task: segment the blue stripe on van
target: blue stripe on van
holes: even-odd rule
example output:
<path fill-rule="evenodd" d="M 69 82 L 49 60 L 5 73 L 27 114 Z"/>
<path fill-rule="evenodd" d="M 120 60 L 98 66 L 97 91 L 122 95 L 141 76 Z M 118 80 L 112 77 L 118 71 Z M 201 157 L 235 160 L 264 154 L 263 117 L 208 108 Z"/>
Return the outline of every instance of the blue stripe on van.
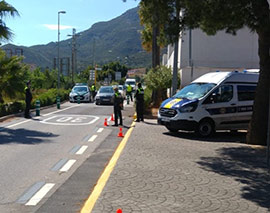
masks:
<path fill-rule="evenodd" d="M 216 108 L 206 109 L 209 113 L 210 115 L 225 114 L 233 113 L 246 112 L 252 112 L 253 110 L 253 106 L 251 105 L 246 105 L 248 106 L 231 107 L 224 107 Z"/>

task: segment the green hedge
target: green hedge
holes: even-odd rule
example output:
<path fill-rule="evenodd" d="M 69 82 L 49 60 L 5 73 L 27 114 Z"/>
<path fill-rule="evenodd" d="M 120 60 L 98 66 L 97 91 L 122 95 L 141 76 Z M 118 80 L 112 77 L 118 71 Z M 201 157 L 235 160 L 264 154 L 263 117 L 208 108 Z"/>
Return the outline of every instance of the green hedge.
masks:
<path fill-rule="evenodd" d="M 31 104 L 31 108 L 34 109 L 35 107 L 36 100 L 39 100 L 40 102 L 40 106 L 42 107 L 51 105 L 56 103 L 57 91 L 57 89 L 49 89 L 49 90 L 37 96 L 33 99 Z M 7 115 L 12 114 L 18 113 L 24 111 L 25 107 L 25 101 L 21 100 L 20 101 L 16 101 L 11 103 L 7 103 L 1 104 L 0 102 L 0 117 Z M 68 100 L 69 98 L 69 94 L 70 90 L 68 90 L 60 89 L 59 92 L 60 99 L 61 101 Z"/>
<path fill-rule="evenodd" d="M 46 92 L 41 94 L 34 98 L 31 104 L 31 108 L 35 108 L 36 99 L 40 101 L 40 105 L 41 107 L 46 106 L 48 106 L 56 103 L 57 93 L 57 89 L 51 89 Z M 59 89 L 59 96 L 61 101 L 68 100 L 69 98 L 69 94 L 70 90 Z"/>
<path fill-rule="evenodd" d="M 0 104 L 0 117 L 11 114 L 18 113 L 23 111 L 25 107 L 25 102 L 23 101 L 15 101 L 17 102 L 10 103 Z"/>

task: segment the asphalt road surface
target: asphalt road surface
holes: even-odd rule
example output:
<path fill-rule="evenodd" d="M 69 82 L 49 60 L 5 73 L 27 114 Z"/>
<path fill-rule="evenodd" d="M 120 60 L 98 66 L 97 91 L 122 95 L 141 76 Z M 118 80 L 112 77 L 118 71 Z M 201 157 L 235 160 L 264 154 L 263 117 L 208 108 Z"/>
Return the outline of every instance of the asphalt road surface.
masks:
<path fill-rule="evenodd" d="M 117 127 L 104 127 L 104 121 L 106 117 L 109 121 L 113 110 L 113 106 L 97 106 L 91 103 L 82 104 L 70 103 L 61 104 L 61 109 L 51 108 L 41 111 L 41 116 L 30 119 L 26 119 L 19 117 L 0 123 L 0 213 L 21 212 L 78 212 L 89 195 L 96 182 L 121 140 L 117 135 L 119 131 Z M 126 115 L 124 118 L 124 131 L 126 131 L 133 120 Z M 130 104 L 123 112 L 129 109 L 134 110 Z"/>

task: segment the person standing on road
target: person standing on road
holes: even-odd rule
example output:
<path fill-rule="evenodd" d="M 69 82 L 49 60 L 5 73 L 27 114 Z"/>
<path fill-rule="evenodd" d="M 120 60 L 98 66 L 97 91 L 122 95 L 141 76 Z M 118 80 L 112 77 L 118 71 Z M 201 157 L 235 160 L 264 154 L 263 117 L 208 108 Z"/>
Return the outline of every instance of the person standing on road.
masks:
<path fill-rule="evenodd" d="M 135 94 L 136 102 L 136 108 L 137 118 L 136 122 L 144 121 L 144 114 L 143 116 L 144 112 L 144 91 L 142 87 L 141 83 L 138 83 L 138 89 L 137 89 Z"/>
<path fill-rule="evenodd" d="M 133 103 L 132 91 L 133 91 L 132 85 L 131 87 L 130 82 L 127 87 L 127 94 L 130 98 Z"/>
<path fill-rule="evenodd" d="M 93 84 L 90 89 L 91 95 L 91 101 L 94 102 L 94 100 L 96 93 L 96 89 L 94 84 Z"/>
<path fill-rule="evenodd" d="M 114 90 L 115 92 L 113 98 L 114 107 L 115 123 L 113 126 L 118 126 L 118 118 L 119 116 L 120 122 L 119 124 L 122 126 L 123 125 L 122 116 L 121 110 L 123 109 L 123 98 L 121 94 L 119 92 L 117 87 L 115 87 Z"/>
<path fill-rule="evenodd" d="M 29 80 L 26 85 L 25 90 L 25 102 L 26 106 L 25 111 L 25 115 L 24 113 L 25 118 L 31 118 L 30 114 L 30 110 L 32 98 L 31 87 L 31 81 Z"/>

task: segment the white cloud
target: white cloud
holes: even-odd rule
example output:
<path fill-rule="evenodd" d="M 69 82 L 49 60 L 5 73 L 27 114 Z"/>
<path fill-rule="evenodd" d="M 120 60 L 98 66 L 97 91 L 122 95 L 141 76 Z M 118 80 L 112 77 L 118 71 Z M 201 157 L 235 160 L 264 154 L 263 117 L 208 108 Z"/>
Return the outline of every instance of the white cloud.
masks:
<path fill-rule="evenodd" d="M 46 24 L 42 25 L 51 30 L 58 30 L 58 25 L 48 24 Z M 60 30 L 70 29 L 75 28 L 73 26 L 61 25 L 60 26 Z"/>

